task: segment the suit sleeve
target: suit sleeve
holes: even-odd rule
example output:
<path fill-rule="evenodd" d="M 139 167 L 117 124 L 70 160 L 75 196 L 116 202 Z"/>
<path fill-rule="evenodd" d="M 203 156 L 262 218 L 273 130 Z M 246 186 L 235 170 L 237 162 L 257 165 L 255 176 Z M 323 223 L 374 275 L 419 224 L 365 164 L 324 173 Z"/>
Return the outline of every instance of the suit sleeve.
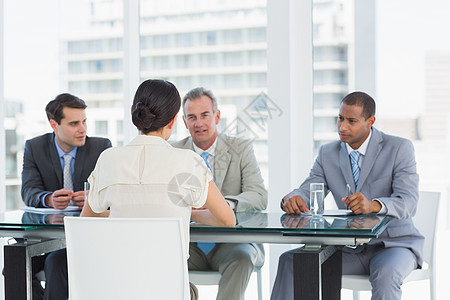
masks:
<path fill-rule="evenodd" d="M 103 150 L 105 150 L 112 147 L 112 144 L 110 140 L 109 139 L 105 139 L 104 144 Z"/>
<path fill-rule="evenodd" d="M 408 140 L 404 140 L 399 146 L 396 152 L 391 154 L 395 156 L 395 160 L 392 175 L 392 194 L 388 197 L 376 197 L 386 205 L 388 215 L 401 219 L 412 218 L 415 214 L 418 201 L 418 194 L 419 176 L 416 171 L 416 164 L 413 144 Z"/>
<path fill-rule="evenodd" d="M 318 155 L 308 176 L 301 184 L 298 188 L 293 190 L 291 193 L 298 195 L 304 200 L 309 208 L 309 200 L 310 196 L 309 195 L 310 191 L 309 184 L 315 182 L 325 182 L 325 197 L 328 192 L 328 188 L 324 170 L 322 166 L 322 158 L 323 153 L 322 151 L 322 146 L 319 150 Z M 282 210 L 284 210 L 282 201 L 281 199 L 280 205 Z"/>
<path fill-rule="evenodd" d="M 252 144 L 249 142 L 242 151 L 241 168 L 241 193 L 237 195 L 224 195 L 225 200 L 226 199 L 232 200 L 236 202 L 236 212 L 251 210 L 263 210 L 267 208 L 267 191 L 265 188 L 263 180 L 253 149 Z"/>
<path fill-rule="evenodd" d="M 31 144 L 28 140 L 25 144 L 24 153 L 23 163 L 22 180 L 21 195 L 24 202 L 27 206 L 34 207 L 42 207 L 40 197 L 47 193 L 51 192 L 53 191 L 46 191 L 41 174 L 39 171 L 34 158 Z"/>

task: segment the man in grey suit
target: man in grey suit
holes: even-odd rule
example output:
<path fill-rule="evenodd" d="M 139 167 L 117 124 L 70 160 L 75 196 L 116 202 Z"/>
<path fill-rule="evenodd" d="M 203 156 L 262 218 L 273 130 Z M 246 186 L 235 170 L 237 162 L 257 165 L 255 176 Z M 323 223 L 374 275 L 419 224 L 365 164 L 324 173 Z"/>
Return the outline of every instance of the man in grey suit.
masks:
<path fill-rule="evenodd" d="M 200 87 L 190 91 L 184 96 L 183 101 L 184 122 L 191 136 L 173 144 L 176 147 L 194 150 L 201 155 L 212 172 L 215 183 L 232 209 L 236 212 L 252 210 L 264 210 L 267 206 L 267 192 L 264 186 L 260 171 L 254 155 L 252 145 L 249 141 L 224 135 L 219 135 L 216 126 L 220 120 L 220 112 L 217 108 L 217 101 L 212 92 Z M 217 270 L 222 274 L 216 299 L 231 300 L 244 299 L 245 289 L 255 266 L 260 267 L 264 262 L 264 251 L 262 245 L 256 244 L 229 244 L 191 243 L 188 264 L 190 270 Z"/>
<path fill-rule="evenodd" d="M 73 95 L 65 93 L 59 95 L 47 104 L 45 111 L 54 133 L 48 133 L 26 141 L 24 152 L 21 195 L 26 205 L 34 207 L 50 207 L 58 209 L 65 209 L 71 202 L 81 208 L 84 204 L 84 183 L 92 171 L 101 152 L 111 146 L 111 142 L 106 138 L 86 137 L 86 116 L 85 111 L 86 105 L 84 101 Z M 33 264 L 35 273 L 43 266 L 46 277 L 46 287 L 43 295 L 44 299 L 67 299 L 68 294 L 66 254 L 65 248 L 34 259 Z M 33 299 L 40 299 L 42 295 L 38 285 L 33 284 Z"/>
<path fill-rule="evenodd" d="M 375 121 L 375 102 L 370 96 L 362 92 L 353 92 L 346 96 L 341 103 L 337 125 L 340 140 L 322 146 L 308 178 L 296 189 L 283 198 L 281 204 L 283 210 L 288 214 L 298 214 L 309 211 L 309 183 L 324 183 L 326 193 L 331 192 L 338 207 L 351 209 L 355 214 L 384 214 L 394 218 L 379 238 L 373 239 L 366 245 L 360 245 L 356 249 L 344 248 L 342 258 L 342 274 L 368 275 L 372 286 L 372 299 L 401 299 L 401 285 L 405 277 L 413 270 L 422 265 L 422 251 L 424 239 L 414 226 L 411 219 L 415 215 L 418 199 L 418 186 L 419 178 L 417 173 L 413 146 L 411 142 L 403 138 L 387 135 L 372 127 Z M 277 275 L 274 285 L 271 299 L 293 299 L 293 250 L 285 253 L 280 257 Z M 353 193 L 348 198 L 345 190 L 348 183 Z"/>

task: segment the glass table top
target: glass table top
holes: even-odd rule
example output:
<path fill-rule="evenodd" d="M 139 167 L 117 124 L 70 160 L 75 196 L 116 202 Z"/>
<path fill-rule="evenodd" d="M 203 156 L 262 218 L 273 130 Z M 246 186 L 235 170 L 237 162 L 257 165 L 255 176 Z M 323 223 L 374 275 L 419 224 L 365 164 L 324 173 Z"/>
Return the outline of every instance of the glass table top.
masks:
<path fill-rule="evenodd" d="M 234 231 L 281 232 L 286 235 L 292 234 L 313 235 L 344 235 L 366 237 L 374 237 L 383 231 L 391 217 L 376 215 L 371 215 L 329 216 L 317 217 L 309 215 L 288 215 L 281 211 L 275 212 L 262 211 L 264 212 L 246 212 L 236 213 L 237 224 L 234 228 L 224 227 L 217 227 L 193 223 L 191 226 L 191 231 L 226 231 L 230 232 Z M 34 213 L 21 210 L 17 210 L 4 213 L 0 215 L 0 227 L 3 229 L 11 229 L 20 228 L 23 230 L 46 227 L 57 228 L 63 229 L 64 216 L 78 216 L 80 212 L 50 213 L 51 214 L 39 213 Z"/>

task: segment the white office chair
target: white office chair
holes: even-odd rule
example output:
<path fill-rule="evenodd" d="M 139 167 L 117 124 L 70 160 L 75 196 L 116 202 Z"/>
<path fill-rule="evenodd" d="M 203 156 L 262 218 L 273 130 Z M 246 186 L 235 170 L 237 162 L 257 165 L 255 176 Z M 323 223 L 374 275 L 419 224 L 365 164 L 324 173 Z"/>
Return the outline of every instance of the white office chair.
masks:
<path fill-rule="evenodd" d="M 189 273 L 189 281 L 196 285 L 218 285 L 221 278 L 221 274 L 217 271 L 196 271 L 190 270 Z M 258 300 L 262 300 L 262 277 L 261 268 L 259 267 L 255 267 L 254 271 L 257 275 Z"/>
<path fill-rule="evenodd" d="M 68 264 L 69 290 L 69 296 L 70 300 L 125 299 L 186 299 L 190 298 L 188 281 L 186 244 L 181 219 L 105 218 L 65 217 L 65 228 Z"/>
<path fill-rule="evenodd" d="M 423 253 L 424 262 L 426 262 L 427 267 L 423 266 L 423 269 L 417 269 L 413 271 L 405 278 L 404 283 L 412 281 L 426 280 L 429 279 L 430 283 L 430 299 L 435 300 L 435 290 L 436 286 L 435 279 L 435 239 L 440 193 L 436 192 L 420 192 L 416 214 L 413 218 L 414 224 L 425 238 Z M 368 278 L 368 276 L 354 275 L 342 275 L 342 288 L 353 290 L 353 300 L 359 300 L 359 291 L 370 291 L 372 288 Z"/>

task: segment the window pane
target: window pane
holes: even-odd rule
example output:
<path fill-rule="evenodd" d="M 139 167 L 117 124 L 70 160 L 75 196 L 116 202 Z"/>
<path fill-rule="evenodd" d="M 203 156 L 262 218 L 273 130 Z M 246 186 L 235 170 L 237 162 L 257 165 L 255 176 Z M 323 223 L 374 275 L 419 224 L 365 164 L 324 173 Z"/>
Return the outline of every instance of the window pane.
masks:
<path fill-rule="evenodd" d="M 221 112 L 221 119 L 217 129 L 221 132 L 228 132 L 229 126 L 233 127 L 233 132 L 241 132 L 244 124 L 252 128 L 246 109 L 261 92 L 267 92 L 266 25 L 266 0 L 238 1 L 232 0 L 192 1 L 168 0 L 163 2 L 155 0 L 141 0 L 140 5 L 141 41 L 145 41 L 141 46 L 141 71 L 141 78 L 164 78 L 174 83 L 179 90 L 182 97 L 190 89 L 201 86 L 212 90 L 218 99 L 218 105 Z M 254 125 L 259 131 L 255 134 L 249 134 L 248 138 L 259 141 L 254 147 L 267 185 L 267 139 L 265 131 Z M 174 140 L 184 138 L 188 133 L 182 122 L 177 122 L 177 128 L 170 139 Z"/>
<path fill-rule="evenodd" d="M 105 122 L 104 117 L 123 119 L 122 72 L 122 22 L 122 0 L 106 1 L 74 0 L 40 1 L 26 0 L 4 0 L 4 48 L 1 52 L 4 56 L 5 66 L 4 73 L 5 87 L 6 163 L 7 190 L 6 209 L 16 209 L 23 204 L 20 193 L 24 141 L 52 130 L 48 123 L 44 109 L 47 103 L 60 93 L 69 92 L 85 100 L 87 105 L 88 127 L 88 135 L 95 135 L 97 130 L 112 140 L 115 146 L 122 138 L 115 132 L 110 132 L 109 120 Z"/>

